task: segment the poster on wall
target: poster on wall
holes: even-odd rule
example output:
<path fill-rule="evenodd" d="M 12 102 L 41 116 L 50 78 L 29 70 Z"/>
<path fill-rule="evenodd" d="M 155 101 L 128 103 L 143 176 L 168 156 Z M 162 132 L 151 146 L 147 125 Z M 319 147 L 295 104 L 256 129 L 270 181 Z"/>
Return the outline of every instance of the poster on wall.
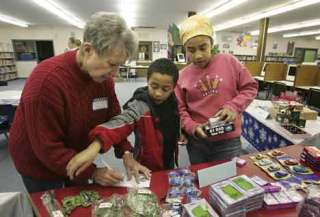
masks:
<path fill-rule="evenodd" d="M 168 47 L 168 45 L 166 44 L 160 44 L 160 49 L 162 50 L 166 50 Z"/>
<path fill-rule="evenodd" d="M 153 41 L 153 52 L 160 52 L 160 42 L 158 41 Z"/>
<path fill-rule="evenodd" d="M 36 42 L 33 40 L 13 40 L 13 48 L 16 55 L 17 62 L 18 61 L 35 61 L 36 59 Z"/>
<path fill-rule="evenodd" d="M 293 56 L 294 51 L 294 47 L 295 43 L 294 41 L 288 41 L 287 48 L 287 54 L 291 56 Z"/>
<path fill-rule="evenodd" d="M 252 36 L 246 33 L 242 33 L 236 38 L 237 46 L 240 47 L 250 48 L 254 47 L 253 39 Z"/>
<path fill-rule="evenodd" d="M 272 49 L 275 50 L 278 48 L 278 43 L 276 42 L 274 42 L 272 46 Z"/>
<path fill-rule="evenodd" d="M 151 46 L 152 48 L 152 42 L 146 41 L 140 41 L 138 47 L 139 52 L 138 53 L 138 60 L 152 60 L 152 51 Z"/>

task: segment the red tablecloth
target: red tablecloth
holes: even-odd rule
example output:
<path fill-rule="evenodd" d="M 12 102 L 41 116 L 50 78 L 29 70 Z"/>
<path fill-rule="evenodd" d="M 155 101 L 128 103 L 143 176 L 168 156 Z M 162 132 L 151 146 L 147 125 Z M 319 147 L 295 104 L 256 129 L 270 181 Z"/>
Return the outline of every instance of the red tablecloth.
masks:
<path fill-rule="evenodd" d="M 115 193 L 122 194 L 128 193 L 125 188 L 108 187 L 104 187 L 96 185 L 87 185 L 85 186 L 80 186 L 72 187 L 56 190 L 55 195 L 57 200 L 62 201 L 64 197 L 78 194 L 82 190 L 94 190 L 99 192 L 101 196 L 109 196 Z M 152 173 L 151 185 L 151 189 L 161 200 L 165 198 L 168 188 L 168 171 L 160 171 Z M 293 217 L 298 216 L 296 208 L 292 208 L 273 210 L 268 210 L 261 208 L 261 209 L 247 213 L 247 217 Z M 272 179 L 260 169 L 256 166 L 253 163 L 249 158 L 250 155 L 246 155 L 241 157 L 247 160 L 247 164 L 243 167 L 237 169 L 237 175 L 244 174 L 249 176 L 258 175 L 264 179 L 272 181 Z M 33 206 L 38 216 L 45 217 L 49 217 L 49 216 L 40 198 L 43 192 L 32 193 L 31 196 Z M 302 152 L 303 146 L 301 145 L 292 145 L 281 149 L 289 155 L 298 159 L 300 158 L 300 153 Z M 70 217 L 91 217 L 91 208 L 83 208 L 79 207 L 73 211 Z M 217 161 L 215 162 L 205 163 L 191 166 L 191 170 L 195 172 L 200 169 L 214 165 L 224 162 L 222 161 Z M 201 188 L 202 194 L 205 198 L 208 198 L 208 187 L 204 187 L 206 188 Z M 220 174 L 215 174 L 218 176 Z"/>

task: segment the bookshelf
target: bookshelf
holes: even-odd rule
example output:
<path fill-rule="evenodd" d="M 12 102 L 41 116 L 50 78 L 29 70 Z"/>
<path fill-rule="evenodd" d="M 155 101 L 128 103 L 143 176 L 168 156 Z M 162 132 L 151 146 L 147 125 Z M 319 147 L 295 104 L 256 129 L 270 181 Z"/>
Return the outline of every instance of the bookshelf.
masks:
<path fill-rule="evenodd" d="M 238 58 L 239 61 L 244 62 L 256 61 L 256 56 L 254 55 L 236 55 L 238 54 L 234 55 L 237 59 Z"/>
<path fill-rule="evenodd" d="M 17 70 L 15 60 L 15 55 L 10 44 L 8 44 L 0 43 L 0 81 L 7 81 L 12 80 L 17 78 Z"/>
<path fill-rule="evenodd" d="M 284 56 L 268 55 L 270 56 L 265 56 L 265 62 L 269 62 L 284 63 L 294 63 L 296 62 L 296 58 L 293 56 Z M 239 60 L 239 61 L 243 62 L 247 62 L 256 61 L 256 56 L 254 55 L 233 55 L 236 56 Z"/>

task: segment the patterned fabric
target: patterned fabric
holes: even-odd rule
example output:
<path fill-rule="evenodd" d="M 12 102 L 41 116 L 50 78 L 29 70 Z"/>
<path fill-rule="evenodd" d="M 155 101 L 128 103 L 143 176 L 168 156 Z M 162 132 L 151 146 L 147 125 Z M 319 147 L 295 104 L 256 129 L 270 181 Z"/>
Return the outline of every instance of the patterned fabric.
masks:
<path fill-rule="evenodd" d="M 290 145 L 294 144 L 293 143 L 281 136 L 271 129 L 265 126 L 265 125 L 258 121 L 256 119 L 246 112 L 243 112 L 242 117 L 241 123 L 242 131 L 242 136 L 255 147 L 258 151 L 262 151 L 276 148 L 283 147 Z"/>
<path fill-rule="evenodd" d="M 77 153 L 85 149 L 89 143 L 88 134 L 91 129 L 100 124 L 109 120 L 120 113 L 121 109 L 115 93 L 113 78 L 108 78 L 105 82 L 99 83 L 94 82 L 89 75 L 81 71 L 76 61 L 76 51 L 70 51 L 43 61 L 35 67 L 24 87 L 19 106 L 17 107 L 14 120 L 10 130 L 9 144 L 9 148 L 11 156 L 19 173 L 22 175 L 41 180 L 64 180 L 67 175 L 65 168 L 72 157 Z M 95 167 L 92 165 L 76 177 L 77 181 L 85 180 L 92 177 Z M 107 106 L 99 108 L 95 108 L 95 103 L 103 98 L 108 98 Z"/>
<path fill-rule="evenodd" d="M 216 54 L 211 60 L 207 67 L 203 69 L 191 64 L 186 67 L 180 72 L 178 82 L 175 90 L 183 129 L 185 130 L 187 134 L 192 135 L 196 127 L 200 124 L 207 122 L 209 118 L 213 116 L 222 108 L 227 108 L 232 110 L 239 114 L 243 112 L 256 96 L 258 87 L 258 83 L 254 80 L 245 66 L 238 61 L 234 56 L 227 54 Z M 209 138 L 210 141 L 215 141 L 231 139 L 241 135 L 240 115 L 237 115 L 235 122 L 235 131 L 225 134 Z"/>
<path fill-rule="evenodd" d="M 200 15 L 195 15 L 190 17 L 184 21 L 183 22 L 180 27 L 180 35 L 183 45 L 190 39 L 197 36 L 203 35 L 208 36 L 212 39 L 213 39 L 212 34 L 213 36 L 213 29 L 212 25 L 210 21 L 207 17 Z"/>

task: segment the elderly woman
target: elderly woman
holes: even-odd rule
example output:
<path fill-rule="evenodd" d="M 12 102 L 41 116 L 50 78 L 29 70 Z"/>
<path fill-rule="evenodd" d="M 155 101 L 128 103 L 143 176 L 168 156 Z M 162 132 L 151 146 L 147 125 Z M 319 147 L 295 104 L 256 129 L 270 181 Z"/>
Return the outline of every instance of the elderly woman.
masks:
<path fill-rule="evenodd" d="M 115 93 L 113 77 L 117 75 L 119 66 L 135 55 L 137 47 L 137 43 L 133 33 L 127 26 L 124 20 L 117 15 L 100 12 L 92 16 L 86 25 L 84 32 L 83 43 L 79 50 L 70 51 L 42 62 L 36 66 L 25 85 L 10 133 L 9 146 L 11 155 L 18 171 L 21 175 L 24 183 L 29 192 L 43 191 L 49 189 L 60 188 L 64 186 L 67 179 L 66 165 L 73 156 L 86 148 L 89 143 L 88 134 L 93 127 L 107 121 L 120 113 L 120 106 Z M 74 181 L 82 182 L 91 178 L 96 182 L 102 185 L 112 184 L 122 179 L 122 175 L 118 172 L 108 168 L 96 168 L 92 164 Z M 127 141 L 123 141 L 120 145 L 126 145 Z"/>

